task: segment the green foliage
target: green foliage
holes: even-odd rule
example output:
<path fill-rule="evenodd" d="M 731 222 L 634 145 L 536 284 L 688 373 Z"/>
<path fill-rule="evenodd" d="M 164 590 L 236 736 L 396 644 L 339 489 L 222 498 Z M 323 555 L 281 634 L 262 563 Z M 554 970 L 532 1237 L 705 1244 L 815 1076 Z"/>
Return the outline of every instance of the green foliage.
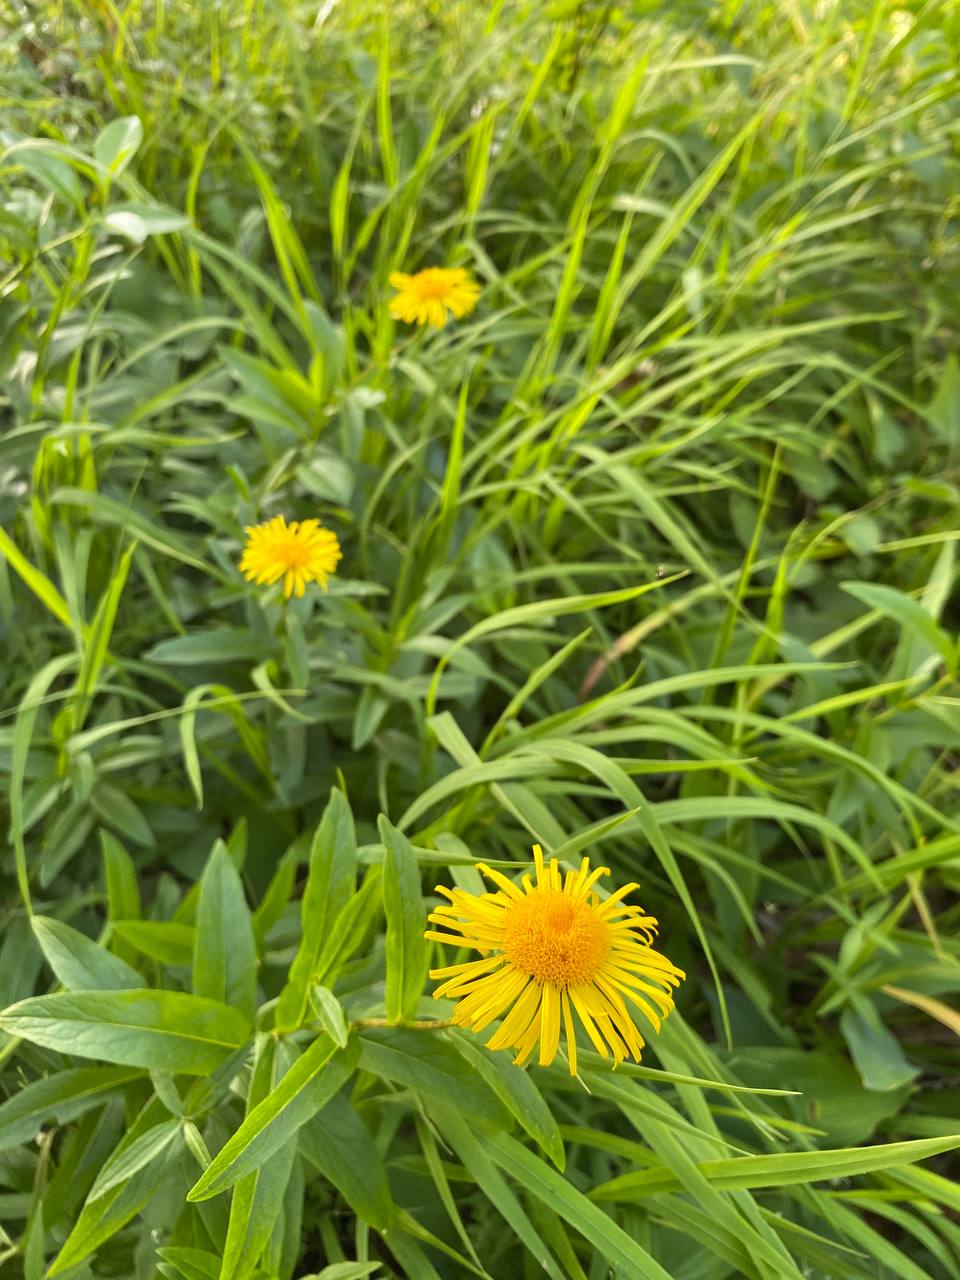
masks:
<path fill-rule="evenodd" d="M 957 1037 L 960 1032 L 957 559 L 960 14 L 949 3 L 594 0 L 205 5 L 15 2 L 0 30 L 0 689 L 5 848 L 0 851 L 0 1261 L 10 1279 L 349 1280 L 388 1277 L 952 1280 L 960 1268 Z M 426 969 L 454 961 L 421 936 L 436 882 L 480 890 L 474 860 L 515 871 L 534 843 L 572 866 L 587 852 L 659 918 L 663 950 L 689 975 L 643 1062 L 616 1071 L 583 1043 L 578 1080 L 561 1063 L 522 1070 L 450 1022 L 452 1004 L 430 1000 Z M 244 527 L 275 515 L 323 518 L 345 549 L 329 590 L 287 602 L 238 574 Z M 387 313 L 391 272 L 463 264 L 484 286 L 476 312 L 438 332 L 398 327 Z"/>

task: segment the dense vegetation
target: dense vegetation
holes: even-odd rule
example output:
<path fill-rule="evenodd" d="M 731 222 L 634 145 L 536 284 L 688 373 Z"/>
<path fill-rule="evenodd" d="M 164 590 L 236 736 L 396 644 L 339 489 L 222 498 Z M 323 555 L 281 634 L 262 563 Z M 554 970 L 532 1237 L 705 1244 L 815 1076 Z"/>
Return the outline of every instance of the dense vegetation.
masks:
<path fill-rule="evenodd" d="M 0 1264 L 9 1279 L 166 1276 L 178 1280 L 397 1277 L 949 1280 L 960 1272 L 960 1107 L 957 546 L 960 467 L 960 10 L 946 0 L 600 1 L 248 0 L 233 4 L 11 2 L 0 19 L 0 758 L 8 835 L 0 867 Z M 578 1081 L 561 1061 L 523 1071 L 467 1033 L 440 1027 L 453 1006 L 431 1000 L 422 932 L 437 883 L 479 889 L 475 860 L 516 871 L 536 841 L 562 862 L 603 861 L 660 922 L 660 946 L 688 975 L 638 1068 L 582 1051 Z M 245 527 L 277 515 L 321 518 L 344 546 L 331 588 L 288 601 L 238 573 Z M 475 313 L 438 331 L 397 324 L 388 314 L 391 272 L 466 266 L 483 288 Z"/>

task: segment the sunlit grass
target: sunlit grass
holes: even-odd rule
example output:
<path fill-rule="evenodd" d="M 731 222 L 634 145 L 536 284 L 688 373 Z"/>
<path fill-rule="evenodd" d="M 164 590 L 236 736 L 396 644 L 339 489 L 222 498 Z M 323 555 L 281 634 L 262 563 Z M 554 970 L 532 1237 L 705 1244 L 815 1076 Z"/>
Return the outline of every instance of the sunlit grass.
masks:
<path fill-rule="evenodd" d="M 1 45 L 4 109 L 0 155 L 0 690 L 0 761 L 9 801 L 0 969 L 3 1008 L 50 986 L 25 909 L 104 935 L 114 954 L 176 990 L 210 847 L 230 833 L 252 912 L 263 998 L 280 999 L 301 932 L 299 871 L 332 786 L 348 795 L 364 865 L 383 859 L 380 811 L 408 835 L 419 861 L 474 893 L 473 859 L 508 865 L 534 843 L 575 866 L 586 852 L 641 888 L 688 980 L 642 1068 L 610 1075 L 581 1051 L 583 1088 L 560 1068 L 530 1072 L 543 1094 L 515 1134 L 477 1139 L 466 1102 L 411 1093 L 372 1031 L 344 1127 L 372 1134 L 397 1223 L 389 1231 L 318 1140 L 301 1148 L 308 1186 L 301 1247 L 259 1244 L 269 1276 L 370 1257 L 398 1276 L 522 1275 L 545 1255 L 555 1276 L 660 1275 L 678 1277 L 951 1277 L 960 1263 L 949 1149 L 960 1128 L 955 1076 L 958 906 L 956 555 L 960 434 L 956 117 L 960 18 L 944 3 L 637 6 L 443 3 L 187 6 L 145 2 L 19 8 Z M 11 1275 L 41 1276 L 78 1219 L 99 1139 L 84 1118 L 51 1149 L 23 1147 L 9 1169 Z M 251 590 L 237 569 L 246 529 L 279 516 L 334 528 L 344 551 L 326 593 Z M 408 327 L 391 317 L 391 276 L 439 267 L 467 270 L 482 291 L 441 329 Z M 378 883 L 358 881 L 350 958 L 328 981 L 353 1016 L 366 1017 L 384 972 Z M 154 1247 L 147 1199 L 92 1248 L 91 1275 L 115 1274 Z M 169 1244 L 223 1253 L 225 1227 L 178 1197 Z M 3 1096 L 56 1067 L 58 1055 L 5 1038 Z M 197 1104 L 211 1153 L 241 1119 Z M 680 1078 L 800 1091 L 794 1100 L 713 1091 Z M 554 1134 L 537 1108 L 548 1103 L 567 1143 L 563 1177 Z M 199 1176 L 191 1133 L 183 1191 Z M 174 1253 L 164 1275 L 198 1276 Z"/>

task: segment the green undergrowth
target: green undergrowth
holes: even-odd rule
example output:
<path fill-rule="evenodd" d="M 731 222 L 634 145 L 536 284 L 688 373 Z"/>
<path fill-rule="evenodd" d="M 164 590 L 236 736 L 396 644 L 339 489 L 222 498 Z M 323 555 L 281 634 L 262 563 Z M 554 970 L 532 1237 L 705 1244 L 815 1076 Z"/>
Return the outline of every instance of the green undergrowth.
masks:
<path fill-rule="evenodd" d="M 160 1277 L 187 1280 L 395 1277 L 949 1280 L 958 1274 L 960 751 L 956 585 L 960 462 L 959 10 L 947 0 L 635 3 L 238 0 L 236 4 L 12 2 L 0 18 L 0 754 L 4 801 L 0 890 L 0 1268 L 12 1280 Z M 660 946 L 689 976 L 639 1069 L 583 1053 L 579 1081 L 562 1062 L 521 1071 L 445 1021 L 424 969 L 447 961 L 419 938 L 437 883 L 479 888 L 473 862 L 528 863 L 533 842 L 563 861 L 602 860 L 660 922 Z M 238 574 L 244 527 L 275 515 L 322 518 L 345 549 L 330 588 L 287 603 Z M 390 320 L 391 271 L 466 266 L 484 289 L 474 314 L 437 332 Z"/>

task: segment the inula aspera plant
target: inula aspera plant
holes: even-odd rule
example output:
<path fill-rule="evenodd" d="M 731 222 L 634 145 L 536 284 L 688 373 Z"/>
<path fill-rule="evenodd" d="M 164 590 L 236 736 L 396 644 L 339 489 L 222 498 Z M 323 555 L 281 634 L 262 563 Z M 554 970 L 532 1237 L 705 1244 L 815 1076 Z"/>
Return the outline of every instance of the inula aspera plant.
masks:
<path fill-rule="evenodd" d="M 499 1028 L 486 1042 L 491 1050 L 512 1046 L 521 1065 L 539 1044 L 539 1064 L 548 1067 L 557 1055 L 562 1026 L 570 1072 L 576 1076 L 577 1056 L 574 1015 L 582 1024 L 597 1051 L 618 1063 L 630 1054 L 639 1063 L 644 1042 L 635 1025 L 627 1002 L 639 1010 L 655 1030 L 673 1006 L 672 990 L 685 975 L 651 946 L 658 922 L 623 900 L 638 885 L 630 883 L 603 899 L 593 889 L 610 868 L 592 868 L 585 856 L 578 871 L 560 872 L 556 858 L 545 864 L 540 845 L 534 846 L 535 879 L 523 874 L 520 887 L 497 870 L 481 865 L 477 868 L 498 887 L 478 897 L 441 886 L 436 890 L 450 900 L 429 916 L 437 928 L 426 933 L 428 939 L 478 951 L 481 958 L 431 971 L 430 978 L 445 979 L 433 996 L 458 999 L 454 1022 L 479 1032 L 499 1018 Z"/>
<path fill-rule="evenodd" d="M 0 1274 L 6 1280 L 866 1280 L 953 1280 L 960 1273 L 958 1035 L 958 612 L 960 9 L 939 0 L 535 4 L 527 0 L 33 4 L 14 0 L 0 19 Z"/>
<path fill-rule="evenodd" d="M 247 540 L 239 567 L 248 579 L 259 584 L 271 584 L 282 581 L 284 597 L 288 598 L 293 594 L 303 597 L 307 583 L 315 582 L 325 589 L 330 575 L 335 572 L 342 555 L 336 535 L 321 526 L 317 519 L 287 522 L 282 514 L 268 521 L 246 529 Z"/>

